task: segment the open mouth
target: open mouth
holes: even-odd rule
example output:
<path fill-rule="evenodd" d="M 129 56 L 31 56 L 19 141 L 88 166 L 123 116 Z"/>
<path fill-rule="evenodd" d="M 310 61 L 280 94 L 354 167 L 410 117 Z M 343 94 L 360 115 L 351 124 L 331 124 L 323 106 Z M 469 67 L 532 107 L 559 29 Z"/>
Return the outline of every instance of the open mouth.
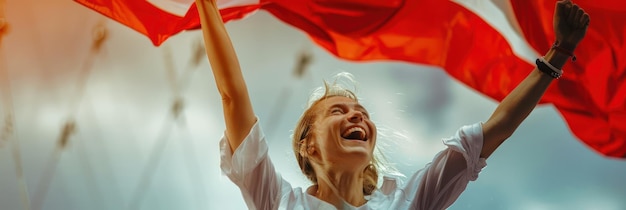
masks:
<path fill-rule="evenodd" d="M 346 130 L 342 135 L 343 138 L 347 140 L 354 140 L 367 141 L 367 135 L 364 129 L 360 127 L 353 127 L 351 128 Z"/>

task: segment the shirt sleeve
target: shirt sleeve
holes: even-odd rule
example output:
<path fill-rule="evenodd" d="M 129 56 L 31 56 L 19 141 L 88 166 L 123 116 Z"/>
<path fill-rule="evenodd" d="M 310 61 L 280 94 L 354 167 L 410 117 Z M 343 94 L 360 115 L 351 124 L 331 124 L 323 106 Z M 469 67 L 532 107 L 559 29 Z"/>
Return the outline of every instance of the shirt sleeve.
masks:
<path fill-rule="evenodd" d="M 231 153 L 230 144 L 225 134 L 220 141 L 221 163 L 221 168 L 224 174 L 240 188 L 243 197 L 249 209 L 277 209 L 281 200 L 282 191 L 291 189 L 291 186 L 278 175 L 268 155 L 268 147 L 263 133 L 257 121 L 253 126 L 251 130 L 237 149 Z"/>
<path fill-rule="evenodd" d="M 486 165 L 485 158 L 480 158 L 483 142 L 482 123 L 475 124 L 461 127 L 454 136 L 443 139 L 443 143 L 448 147 L 437 154 L 431 163 L 427 164 L 425 168 L 417 172 L 410 179 L 406 186 L 406 192 L 410 195 L 414 195 L 412 203 L 413 209 L 445 209 L 455 202 L 458 197 L 465 189 L 468 183 L 477 179 L 479 173 Z"/>

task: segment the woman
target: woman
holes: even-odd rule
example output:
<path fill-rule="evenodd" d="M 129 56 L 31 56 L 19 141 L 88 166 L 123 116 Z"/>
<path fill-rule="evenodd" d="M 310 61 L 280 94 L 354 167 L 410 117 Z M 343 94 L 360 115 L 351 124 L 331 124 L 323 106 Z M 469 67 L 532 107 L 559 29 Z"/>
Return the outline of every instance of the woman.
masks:
<path fill-rule="evenodd" d="M 404 186 L 400 186 L 392 179 L 386 179 L 378 189 L 378 173 L 373 152 L 377 141 L 376 126 L 370 120 L 366 109 L 360 105 L 354 93 L 333 84 L 325 84 L 323 96 L 313 101 L 302 116 L 294 132 L 293 139 L 294 151 L 302 172 L 314 183 L 306 190 L 292 187 L 277 174 L 267 154 L 267 145 L 253 110 L 238 61 L 214 0 L 196 0 L 201 20 L 206 49 L 218 89 L 222 97 L 226 131 L 220 145 L 222 153 L 222 170 L 240 189 L 249 209 L 444 209 L 451 205 L 465 188 L 468 182 L 476 179 L 481 169 L 486 165 L 485 161 L 504 140 L 508 138 L 534 108 L 551 82 L 560 76 L 562 68 L 586 33 L 589 17 L 582 9 L 568 0 L 558 2 L 554 18 L 554 27 L 556 34 L 556 45 L 537 61 L 537 67 L 504 99 L 486 122 L 462 127 L 454 136 L 443 141 L 449 147 L 435 156 L 432 163 L 412 175 Z"/>

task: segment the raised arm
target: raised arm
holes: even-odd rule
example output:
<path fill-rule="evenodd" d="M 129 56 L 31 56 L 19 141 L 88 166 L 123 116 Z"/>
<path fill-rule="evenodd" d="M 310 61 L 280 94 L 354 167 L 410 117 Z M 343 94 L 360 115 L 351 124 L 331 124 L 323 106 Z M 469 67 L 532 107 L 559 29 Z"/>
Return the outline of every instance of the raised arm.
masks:
<path fill-rule="evenodd" d="M 226 134 L 232 151 L 236 150 L 248 133 L 256 121 L 256 117 L 253 111 L 246 86 L 237 57 L 224 25 L 216 4 L 216 0 L 196 0 L 196 4 L 199 12 L 204 40 L 205 47 L 215 80 L 222 99 L 223 108 L 226 127 Z"/>
<path fill-rule="evenodd" d="M 502 101 L 488 120 L 483 125 L 483 145 L 481 157 L 486 158 L 490 156 L 502 142 L 512 135 L 515 130 L 534 108 L 542 96 L 553 80 L 553 78 L 547 74 L 540 71 L 536 68 Z M 583 10 L 569 0 L 557 2 L 554 18 L 554 28 L 558 45 L 561 50 L 552 49 L 546 53 L 544 57 L 547 62 L 558 69 L 562 68 L 569 58 L 568 52 L 573 52 L 576 47 L 585 35 L 589 22 L 589 16 Z"/>

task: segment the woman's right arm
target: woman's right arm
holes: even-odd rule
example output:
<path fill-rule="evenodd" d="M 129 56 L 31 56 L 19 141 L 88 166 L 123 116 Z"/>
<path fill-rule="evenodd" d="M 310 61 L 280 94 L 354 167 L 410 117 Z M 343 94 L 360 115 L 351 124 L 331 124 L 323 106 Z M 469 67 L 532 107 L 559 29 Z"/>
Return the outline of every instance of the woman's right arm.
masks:
<path fill-rule="evenodd" d="M 206 51 L 218 89 L 222 98 L 223 109 L 226 127 L 226 136 L 229 142 L 232 153 L 236 150 L 248 133 L 256 121 L 256 117 L 253 111 L 247 89 L 235 51 L 225 28 L 215 0 L 196 0 L 196 4 L 199 12 Z"/>
<path fill-rule="evenodd" d="M 257 120 L 252 108 L 246 85 L 233 47 L 224 25 L 218 9 L 215 0 L 195 0 L 199 12 L 206 50 L 218 89 L 221 95 L 226 126 L 226 136 L 231 152 L 222 152 L 222 170 L 240 189 L 246 203 L 250 209 L 277 209 L 283 194 L 291 192 L 291 185 L 281 178 L 276 172 L 274 167 L 267 154 L 268 149 L 262 132 L 259 127 L 253 128 Z M 241 144 L 250 133 L 246 147 L 238 148 L 242 152 L 234 153 Z"/>

